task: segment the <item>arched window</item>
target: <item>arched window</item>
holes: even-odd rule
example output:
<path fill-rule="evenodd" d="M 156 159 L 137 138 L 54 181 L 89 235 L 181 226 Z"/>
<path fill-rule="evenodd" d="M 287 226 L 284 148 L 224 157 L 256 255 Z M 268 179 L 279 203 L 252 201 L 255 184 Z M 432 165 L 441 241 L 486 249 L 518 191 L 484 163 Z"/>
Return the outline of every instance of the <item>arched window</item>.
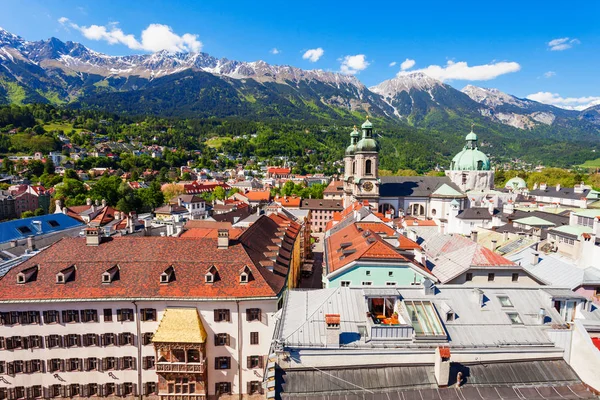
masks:
<path fill-rule="evenodd" d="M 371 175 L 372 173 L 372 161 L 370 160 L 366 160 L 365 167 L 365 174 L 367 175 Z"/>
<path fill-rule="evenodd" d="M 479 160 L 478 162 L 477 160 L 477 170 L 482 170 L 483 165 L 483 161 Z"/>
<path fill-rule="evenodd" d="M 353 161 L 352 166 L 352 174 L 355 175 L 356 173 L 356 163 L 357 162 Z"/>

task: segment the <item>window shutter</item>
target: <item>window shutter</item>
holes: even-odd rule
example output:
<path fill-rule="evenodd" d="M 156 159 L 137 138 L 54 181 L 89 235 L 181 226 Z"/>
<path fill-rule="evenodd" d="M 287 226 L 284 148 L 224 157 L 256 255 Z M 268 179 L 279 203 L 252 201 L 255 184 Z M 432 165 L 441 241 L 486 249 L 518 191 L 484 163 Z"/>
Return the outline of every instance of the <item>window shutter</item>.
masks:
<path fill-rule="evenodd" d="M 83 364 L 83 359 L 79 359 L 79 371 L 84 371 Z"/>
<path fill-rule="evenodd" d="M 98 313 L 96 310 L 93 315 L 93 318 L 94 322 L 98 322 Z"/>
<path fill-rule="evenodd" d="M 214 310 L 214 321 L 216 322 L 220 322 L 219 317 L 219 315 L 218 310 Z"/>
<path fill-rule="evenodd" d="M 24 372 L 27 373 L 31 373 L 31 361 L 25 361 L 24 366 Z"/>
<path fill-rule="evenodd" d="M 231 321 L 230 310 L 226 310 L 226 321 L 229 322 Z"/>
<path fill-rule="evenodd" d="M 229 357 L 226 357 L 227 361 L 227 369 L 230 369 L 231 367 L 231 357 L 227 356 Z"/>
<path fill-rule="evenodd" d="M 100 337 L 100 346 L 104 346 L 105 344 L 105 334 L 101 334 Z"/>
<path fill-rule="evenodd" d="M 16 395 L 15 391 L 16 392 L 14 388 L 10 388 L 8 391 L 9 395 L 9 399 L 16 399 Z"/>
<path fill-rule="evenodd" d="M 249 368 L 250 370 L 251 366 L 251 356 L 247 356 L 247 368 Z"/>
<path fill-rule="evenodd" d="M 264 360 L 265 356 L 259 356 L 259 368 L 263 368 L 264 364 Z"/>
<path fill-rule="evenodd" d="M 230 346 L 231 340 L 230 342 L 230 338 L 231 338 L 229 334 L 227 334 L 226 339 L 226 345 L 229 346 Z"/>
<path fill-rule="evenodd" d="M 149 369 L 148 368 L 148 357 L 143 357 L 142 362 L 142 368 L 145 370 Z"/>
<path fill-rule="evenodd" d="M 117 309 L 117 321 L 122 321 L 122 311 L 121 309 Z"/>
<path fill-rule="evenodd" d="M 134 383 L 132 386 L 133 390 L 133 395 L 136 396 L 137 394 L 137 384 Z"/>
<path fill-rule="evenodd" d="M 264 394 L 264 390 L 261 384 L 260 383 L 259 381 L 259 388 L 258 393 L 260 394 Z"/>
<path fill-rule="evenodd" d="M 61 360 L 60 361 L 60 370 L 61 372 L 65 372 L 65 360 L 63 359 Z"/>
<path fill-rule="evenodd" d="M 219 359 L 217 356 L 215 359 L 215 367 L 214 365 L 215 370 L 218 370 L 219 368 Z M 12 364 L 11 362 L 10 364 Z"/>
<path fill-rule="evenodd" d="M 214 344 L 217 345 L 218 345 L 218 336 L 216 333 L 214 336 Z"/>
<path fill-rule="evenodd" d="M 43 398 L 50 398 L 50 387 L 43 387 L 42 390 L 42 394 Z"/>
<path fill-rule="evenodd" d="M 46 363 L 46 367 L 48 368 L 46 368 L 48 372 L 55 372 L 52 369 L 51 360 L 47 360 Z"/>
<path fill-rule="evenodd" d="M 116 387 L 116 394 L 117 396 L 121 396 L 123 391 L 122 389 L 123 385 L 124 384 L 117 384 Z"/>
<path fill-rule="evenodd" d="M 102 370 L 106 370 L 107 366 L 107 359 L 105 358 L 104 357 L 101 361 L 102 366 Z"/>
<path fill-rule="evenodd" d="M 62 312 L 62 318 L 63 322 L 67 322 L 67 312 L 68 311 L 64 310 Z"/>
<path fill-rule="evenodd" d="M 98 397 L 102 397 L 104 393 L 104 385 L 99 384 L 97 388 L 98 393 Z"/>
<path fill-rule="evenodd" d="M 252 384 L 249 380 L 247 383 L 247 394 L 252 394 Z"/>
<path fill-rule="evenodd" d="M 121 332 L 119 335 L 118 333 L 117 340 L 117 344 L 119 345 L 123 345 L 123 335 Z"/>
<path fill-rule="evenodd" d="M 13 342 L 12 337 L 11 339 L 10 337 L 6 339 L 6 349 L 9 350 L 13 349 Z"/>
<path fill-rule="evenodd" d="M 43 315 L 44 323 L 48 323 L 48 311 L 43 311 Z M 44 389 L 46 389 L 45 387 Z"/>
<path fill-rule="evenodd" d="M 25 349 L 29 348 L 29 338 L 27 337 L 22 337 L 21 341 L 22 343 L 22 348 Z"/>
<path fill-rule="evenodd" d="M 145 314 L 146 309 L 145 308 L 141 308 L 143 309 L 140 309 L 141 321 L 146 321 L 146 312 Z"/>
<path fill-rule="evenodd" d="M 77 346 L 81 347 L 82 339 L 81 335 L 77 335 L 76 338 L 76 340 Z"/>
<path fill-rule="evenodd" d="M 137 358 L 135 357 L 131 357 L 132 361 L 132 368 L 133 370 L 137 370 Z"/>
<path fill-rule="evenodd" d="M 88 346 L 90 341 L 89 338 L 88 334 L 84 334 L 82 338 L 82 343 L 84 347 L 86 347 Z"/>
<path fill-rule="evenodd" d="M 262 309 L 259 309 L 259 321 L 261 322 L 265 322 L 266 318 L 266 315 L 263 314 Z"/>
<path fill-rule="evenodd" d="M 144 383 L 143 386 L 142 391 L 143 389 L 143 395 L 147 395 L 149 394 L 148 391 L 149 393 L 148 387 L 148 383 Z"/>
<path fill-rule="evenodd" d="M 64 387 L 65 395 L 63 396 L 67 397 L 71 397 L 71 389 L 70 385 L 65 385 Z"/>
<path fill-rule="evenodd" d="M 64 344 L 63 336 L 59 335 L 57 335 L 58 348 L 59 347 L 65 347 L 65 342 Z"/>
<path fill-rule="evenodd" d="M 82 385 L 81 395 L 85 397 L 87 397 L 89 394 L 89 385 L 87 384 L 83 384 L 85 385 Z"/>

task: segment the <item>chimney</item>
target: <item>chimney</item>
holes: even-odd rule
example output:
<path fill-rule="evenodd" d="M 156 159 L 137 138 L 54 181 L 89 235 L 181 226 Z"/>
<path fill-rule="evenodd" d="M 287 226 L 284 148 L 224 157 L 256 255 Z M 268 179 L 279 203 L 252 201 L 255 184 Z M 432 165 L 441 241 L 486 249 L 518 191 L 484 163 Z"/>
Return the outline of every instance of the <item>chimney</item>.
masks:
<path fill-rule="evenodd" d="M 181 197 L 180 197 L 177 198 L 178 206 L 180 206 L 181 208 L 183 201 Z"/>
<path fill-rule="evenodd" d="M 84 230 L 86 238 L 86 245 L 91 246 L 98 246 L 101 242 L 101 232 L 99 228 L 95 228 L 89 227 Z"/>
<path fill-rule="evenodd" d="M 544 308 L 540 308 L 537 315 L 537 322 L 541 325 L 543 325 L 545 321 L 546 315 L 546 311 Z"/>
<path fill-rule="evenodd" d="M 557 192 L 560 191 L 561 187 L 560 183 L 559 182 L 556 186 L 556 190 Z"/>
<path fill-rule="evenodd" d="M 495 251 L 497 245 L 497 241 L 496 239 L 492 239 L 491 241 L 490 250 Z"/>
<path fill-rule="evenodd" d="M 434 295 L 435 293 L 435 286 L 433 282 L 430 279 L 426 278 L 423 281 L 423 287 L 424 295 Z"/>
<path fill-rule="evenodd" d="M 508 202 L 503 205 L 503 213 L 509 215 L 513 214 L 514 212 L 514 206 L 512 202 Z"/>
<path fill-rule="evenodd" d="M 447 387 L 449 382 L 450 364 L 450 356 L 451 356 L 449 347 L 437 347 L 435 352 L 434 375 L 436 379 L 438 387 Z"/>
<path fill-rule="evenodd" d="M 33 236 L 28 236 L 27 239 L 27 249 L 31 251 L 33 251 L 36 249 L 35 242 L 35 237 Z"/>
<path fill-rule="evenodd" d="M 169 224 L 167 225 L 166 226 L 166 231 L 167 229 L 166 235 L 170 237 L 171 236 L 173 236 L 174 230 L 174 229 L 173 225 Z"/>
<path fill-rule="evenodd" d="M 92 206 L 92 200 L 91 198 L 87 198 L 86 201 L 86 205 L 88 206 Z"/>
<path fill-rule="evenodd" d="M 411 240 L 415 242 L 417 242 L 418 238 L 417 232 L 411 229 L 408 229 L 407 232 L 407 237 Z"/>
<path fill-rule="evenodd" d="M 540 261 L 539 254 L 537 251 L 534 251 L 532 254 L 531 265 L 537 265 L 539 262 Z"/>
<path fill-rule="evenodd" d="M 326 347 L 331 348 L 339 348 L 340 344 L 340 314 L 325 314 L 326 330 Z"/>
<path fill-rule="evenodd" d="M 488 210 L 491 216 L 492 215 L 493 217 L 494 213 L 494 203 L 492 202 L 491 201 L 488 205 Z"/>
<path fill-rule="evenodd" d="M 545 183 L 540 183 L 539 189 L 542 190 L 546 190 L 547 188 L 547 184 Z"/>
<path fill-rule="evenodd" d="M 229 230 L 227 229 L 219 229 L 218 231 L 218 235 L 217 248 L 220 249 L 227 249 L 229 246 Z"/>
<path fill-rule="evenodd" d="M 100 206 L 100 204 L 99 200 L 96 199 L 95 202 L 95 206 Z"/>
<path fill-rule="evenodd" d="M 62 209 L 62 213 L 65 215 L 67 215 L 68 212 L 67 207 L 63 207 Z"/>
<path fill-rule="evenodd" d="M 473 298 L 477 303 L 480 306 L 478 307 L 483 307 L 484 305 L 484 293 L 481 289 L 475 288 L 472 293 Z"/>
<path fill-rule="evenodd" d="M 474 230 L 472 232 L 471 230 L 471 234 L 470 236 L 472 241 L 476 243 L 477 243 L 478 239 L 478 232 Z"/>
<path fill-rule="evenodd" d="M 509 240 L 509 233 L 508 231 L 504 231 L 503 234 L 503 241 L 506 242 Z"/>
<path fill-rule="evenodd" d="M 55 213 L 59 213 L 63 212 L 62 201 L 59 199 L 55 201 Z"/>
<path fill-rule="evenodd" d="M 107 203 L 105 199 L 102 199 L 101 203 L 102 207 L 106 207 Z"/>

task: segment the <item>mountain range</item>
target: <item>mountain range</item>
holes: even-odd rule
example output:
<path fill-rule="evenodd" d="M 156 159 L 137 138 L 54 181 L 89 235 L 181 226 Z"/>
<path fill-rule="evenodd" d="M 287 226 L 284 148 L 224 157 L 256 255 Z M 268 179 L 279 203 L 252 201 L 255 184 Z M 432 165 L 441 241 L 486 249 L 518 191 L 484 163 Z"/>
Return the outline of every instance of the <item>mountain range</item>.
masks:
<path fill-rule="evenodd" d="M 520 131 L 559 136 L 575 135 L 582 137 L 600 135 L 600 105 L 581 111 L 567 110 L 510 95 L 495 89 L 488 89 L 469 85 L 460 90 L 421 73 L 404 73 L 368 88 L 354 76 L 320 70 L 304 70 L 291 66 L 275 66 L 262 61 L 246 62 L 215 58 L 205 53 L 171 53 L 163 51 L 152 54 L 121 56 L 110 56 L 96 52 L 78 43 L 52 38 L 40 41 L 28 41 L 0 28 L 0 103 L 22 104 L 40 102 L 139 114 L 149 113 L 166 116 L 209 117 L 287 118 L 332 121 L 351 118 L 356 119 L 367 113 L 387 121 L 426 128 L 438 128 L 453 122 L 463 127 L 476 120 L 498 131 Z"/>

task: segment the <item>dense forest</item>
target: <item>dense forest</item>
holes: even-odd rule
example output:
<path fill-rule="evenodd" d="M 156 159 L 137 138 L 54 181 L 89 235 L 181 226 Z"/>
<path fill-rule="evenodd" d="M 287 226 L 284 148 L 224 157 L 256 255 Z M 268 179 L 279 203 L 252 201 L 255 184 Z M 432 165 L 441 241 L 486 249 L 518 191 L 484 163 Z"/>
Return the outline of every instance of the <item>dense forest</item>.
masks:
<path fill-rule="evenodd" d="M 348 144 L 352 121 L 346 125 L 342 122 L 312 123 L 289 120 L 249 120 L 238 118 L 166 118 L 154 116 L 115 114 L 97 110 L 84 110 L 40 104 L 23 106 L 0 106 L 0 155 L 60 150 L 59 133 L 68 136 L 73 143 L 89 149 L 93 147 L 89 136 L 83 132 L 92 132 L 110 141 L 137 142 L 146 145 L 166 146 L 178 150 L 165 161 L 168 166 L 178 166 L 177 158 L 184 159 L 187 152 L 195 152 L 199 166 L 212 165 L 211 160 L 221 160 L 226 166 L 231 155 L 245 160 L 251 157 L 276 163 L 282 156 L 294 162 L 298 173 L 315 172 L 314 167 L 321 164 L 325 171 L 336 173 L 334 162 L 342 159 L 344 149 Z M 381 146 L 381 168 L 387 170 L 411 169 L 423 173 L 437 167 L 443 169 L 464 144 L 464 134 L 470 130 L 468 126 L 453 126 L 445 130 L 424 130 L 375 119 L 375 135 Z M 482 123 L 474 128 L 479 134 L 481 147 L 496 164 L 520 160 L 524 163 L 563 167 L 581 164 L 586 160 L 596 158 L 596 147 L 585 141 L 564 141 L 547 138 L 542 139 L 517 138 L 511 133 L 499 133 Z M 89 160 L 90 164 L 105 164 L 107 160 Z"/>

